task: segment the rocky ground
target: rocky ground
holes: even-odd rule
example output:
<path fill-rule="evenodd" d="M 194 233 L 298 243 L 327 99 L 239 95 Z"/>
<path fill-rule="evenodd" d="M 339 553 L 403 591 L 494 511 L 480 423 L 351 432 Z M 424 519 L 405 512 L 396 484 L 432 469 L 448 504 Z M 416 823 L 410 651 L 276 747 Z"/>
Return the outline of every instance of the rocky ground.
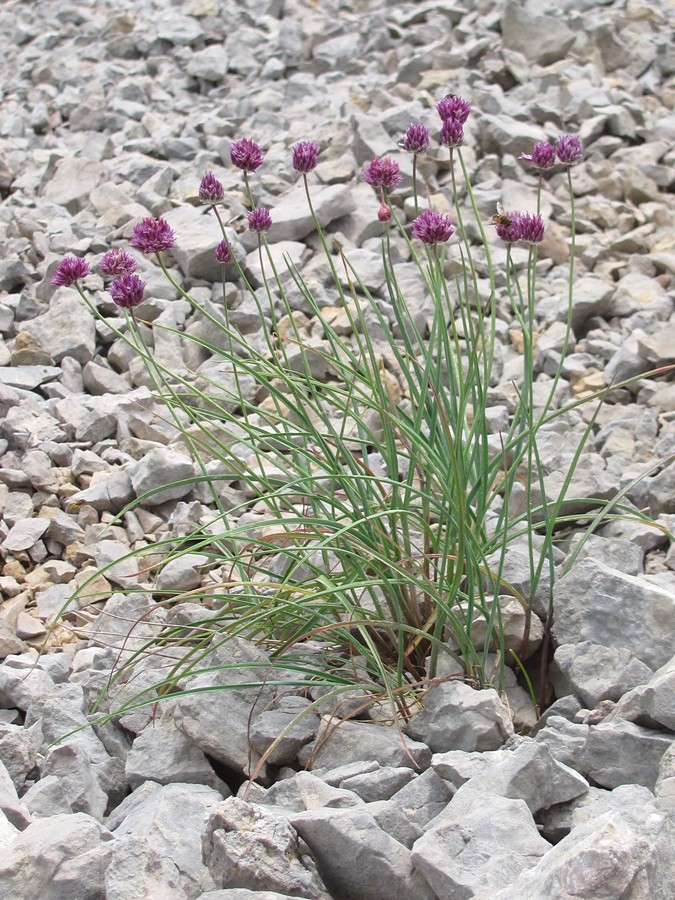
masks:
<path fill-rule="evenodd" d="M 110 528 L 111 517 L 137 496 L 195 471 L 177 428 L 166 422 L 141 363 L 87 312 L 74 290 L 49 285 L 56 264 L 67 252 L 92 259 L 125 240 L 141 216 L 166 216 L 178 235 L 173 272 L 206 306 L 221 295 L 213 223 L 197 200 L 198 179 L 209 168 L 222 180 L 233 216 L 243 209 L 240 174 L 228 163 L 231 140 L 250 135 L 267 150 L 255 190 L 272 212 L 274 253 L 286 253 L 310 272 L 321 270 L 288 152 L 294 141 L 311 137 L 323 148 L 314 180 L 316 208 L 329 233 L 357 251 L 365 280 L 383 298 L 376 196 L 357 174 L 373 156 L 392 153 L 411 120 L 438 127 L 432 104 L 450 90 L 472 102 L 464 147 L 480 209 L 533 209 L 535 181 L 517 156 L 566 131 L 582 136 L 586 157 L 574 171 L 578 231 L 572 341 L 564 364 L 560 403 L 675 362 L 675 230 L 673 226 L 675 61 L 670 2 L 379 2 L 99 0 L 29 3 L 7 0 L 0 10 L 2 105 L 0 124 L 0 411 L 0 590 L 0 898 L 202 898 L 416 898 L 671 898 L 675 893 L 672 820 L 675 802 L 675 551 L 667 536 L 675 524 L 675 386 L 671 378 L 641 378 L 614 393 L 600 413 L 571 491 L 577 497 L 610 498 L 625 489 L 625 501 L 647 512 L 659 527 L 616 519 L 602 526 L 555 589 L 553 704 L 537 722 L 514 675 L 504 697 L 450 680 L 435 686 L 404 734 L 372 721 L 347 721 L 325 741 L 331 719 L 308 716 L 282 738 L 256 784 L 248 786 L 243 774 L 307 701 L 303 697 L 266 695 L 266 709 L 253 714 L 247 689 L 190 696 L 58 739 L 86 721 L 99 690 L 129 648 L 125 624 L 145 614 L 143 640 L 168 624 L 190 620 L 189 603 L 155 609 L 149 579 L 121 562 L 91 582 L 79 619 L 55 627 L 36 666 L 37 653 L 58 611 L 78 587 L 127 551 L 189 528 L 210 516 L 209 494 L 189 485 L 170 496 L 156 495 Z M 537 374 L 544 387 L 560 360 L 566 308 L 570 226 L 565 176 L 557 170 L 547 181 L 542 202 L 547 232 L 539 257 Z M 202 325 L 148 259 L 138 259 L 148 287 L 144 318 L 199 335 Z M 507 303 L 500 302 L 494 419 L 502 422 L 521 359 L 518 330 Z M 542 451 L 551 486 L 561 483 L 590 413 L 581 412 L 544 440 Z M 210 359 L 158 327 L 150 335 L 156 356 L 179 372 L 208 371 Z M 209 579 L 204 559 L 194 555 L 165 568 L 154 587 L 181 593 Z M 231 322 L 255 342 L 259 320 L 231 281 Z M 449 203 L 448 165 L 427 161 L 424 172 L 437 208 Z M 517 587 L 526 585 L 530 567 L 523 549 L 512 548 L 504 575 Z M 225 654 L 267 666 L 264 652 L 239 638 Z M 85 282 L 113 323 L 116 312 L 95 273 Z M 253 283 L 261 276 L 245 234 L 239 248 Z M 397 192 L 403 217 L 412 211 L 409 178 Z M 228 487 L 232 506 L 242 492 L 235 482 Z M 223 648 L 213 648 L 212 664 L 226 661 Z M 207 687 L 226 675 L 200 675 Z"/>

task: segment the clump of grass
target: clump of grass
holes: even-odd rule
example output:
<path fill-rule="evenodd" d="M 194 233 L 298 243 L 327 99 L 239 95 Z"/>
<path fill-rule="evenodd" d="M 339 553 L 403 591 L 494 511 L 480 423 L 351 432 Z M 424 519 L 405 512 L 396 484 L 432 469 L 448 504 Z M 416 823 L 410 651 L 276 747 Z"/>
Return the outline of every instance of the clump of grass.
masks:
<path fill-rule="evenodd" d="M 263 150 L 249 138 L 233 143 L 231 160 L 242 172 L 248 205 L 247 226 L 255 235 L 263 288 L 255 289 L 237 257 L 220 184 L 211 172 L 203 176 L 199 196 L 213 209 L 215 256 L 232 271 L 259 311 L 261 339 L 252 343 L 229 321 L 224 279 L 222 313 L 199 304 L 175 279 L 164 258 L 176 240 L 167 222 L 148 218 L 135 227 L 130 246 L 152 256 L 175 289 L 213 329 L 213 340 L 179 332 L 221 362 L 228 378 L 172 372 L 155 358 L 138 311 L 147 285 L 134 273 L 135 259 L 117 248 L 106 255 L 101 271 L 113 280 L 108 291 L 127 319 L 117 332 L 144 361 L 158 395 L 197 462 L 217 513 L 187 536 L 173 537 L 130 554 L 144 570 L 144 555 L 163 553 L 163 565 L 187 552 L 206 554 L 216 575 L 208 586 L 161 601 L 169 605 L 185 599 L 204 605 L 204 618 L 166 628 L 122 655 L 108 686 L 126 685 L 150 655 L 165 672 L 152 686 L 128 695 L 116 715 L 190 690 L 191 678 L 204 671 L 215 644 L 241 637 L 260 643 L 275 665 L 266 683 L 289 687 L 313 685 L 336 696 L 362 691 L 360 711 L 385 698 L 398 718 L 410 716 L 423 689 L 450 665 L 470 683 L 502 689 L 504 664 L 515 665 L 535 693 L 525 664 L 535 596 L 546 595 L 545 635 L 551 622 L 556 533 L 579 522 L 565 511 L 566 496 L 594 419 L 586 427 L 561 492 L 548 497 L 538 443 L 540 435 L 587 400 L 603 400 L 603 392 L 558 408 L 556 400 L 565 352 L 571 338 L 575 222 L 572 165 L 582 157 L 579 139 L 566 134 L 555 148 L 541 143 L 527 159 L 542 174 L 555 163 L 567 169 L 572 226 L 567 327 L 561 361 L 544 397 L 534 387 L 537 257 L 544 230 L 538 198 L 536 213 L 499 210 L 487 224 L 477 206 L 461 148 L 468 103 L 447 97 L 438 107 L 451 167 L 450 215 L 424 207 L 417 159 L 429 149 L 429 131 L 418 122 L 408 130 L 401 147 L 413 157 L 414 220 L 410 228 L 398 211 L 399 164 L 390 157 L 371 161 L 362 176 L 375 188 L 382 228 L 381 257 L 387 304 L 371 293 L 351 259 L 351 249 L 334 242 L 321 226 L 312 203 L 311 177 L 319 149 L 307 140 L 292 151 L 327 266 L 333 303 L 329 310 L 317 301 L 311 282 L 288 260 L 280 272 L 265 235 L 274 225 L 269 211 L 255 203 L 255 173 L 263 163 Z M 494 234 L 506 246 L 505 294 L 522 333 L 522 367 L 507 426 L 496 436 L 490 426 L 498 293 L 491 251 Z M 425 330 L 401 283 L 396 260 L 402 256 L 413 262 L 432 309 Z M 505 557 L 513 545 L 525 546 L 530 568 L 528 591 L 520 593 L 505 577 Z M 80 282 L 89 268 L 71 257 L 60 264 L 54 283 L 74 285 L 94 315 L 107 321 Z M 501 601 L 506 594 L 521 604 L 524 625 L 520 646 L 506 648 Z M 620 494 L 613 501 L 588 501 L 592 530 L 610 513 L 623 511 Z M 232 509 L 222 502 L 219 479 L 244 486 L 245 500 Z M 527 264 L 519 267 L 513 245 L 528 247 Z M 470 242 L 471 233 L 481 236 L 478 251 Z M 547 645 L 540 655 L 545 676 Z"/>

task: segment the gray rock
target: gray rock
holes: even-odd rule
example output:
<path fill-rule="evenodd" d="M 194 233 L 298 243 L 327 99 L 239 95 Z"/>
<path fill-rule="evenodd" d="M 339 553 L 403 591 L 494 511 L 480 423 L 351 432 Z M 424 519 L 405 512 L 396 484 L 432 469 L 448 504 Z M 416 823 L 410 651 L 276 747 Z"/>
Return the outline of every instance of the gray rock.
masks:
<path fill-rule="evenodd" d="M 67 156 L 55 162 L 51 162 L 43 182 L 42 195 L 46 200 L 64 207 L 73 214 L 83 209 L 86 205 L 92 192 L 108 174 L 108 169 L 99 162 L 81 157 Z M 71 295 L 70 302 L 79 312 L 81 319 L 83 318 L 82 301 Z"/>
<path fill-rule="evenodd" d="M 644 806 L 654 806 L 654 795 L 647 787 L 632 784 L 620 786 L 610 791 L 592 786 L 586 794 L 567 803 L 561 804 L 544 811 L 537 817 L 542 827 L 542 834 L 548 840 L 557 843 L 569 834 L 577 826 L 593 821 L 596 817 L 607 812 L 613 812 L 628 808 L 638 808 Z"/>
<path fill-rule="evenodd" d="M 90 395 L 97 396 L 107 394 L 127 394 L 131 389 L 131 384 L 122 376 L 107 366 L 100 365 L 90 360 L 83 368 L 83 383 L 86 390 Z"/>
<path fill-rule="evenodd" d="M 143 567 L 142 558 L 130 556 L 130 548 L 119 541 L 113 540 L 99 540 L 94 547 L 94 556 L 97 567 L 108 581 L 123 588 L 136 588 L 140 586 L 141 579 L 144 577 L 140 571 Z"/>
<path fill-rule="evenodd" d="M 23 711 L 28 710 L 32 703 L 38 700 L 54 688 L 54 682 L 47 673 L 37 668 L 31 668 L 27 671 L 11 666 L 6 661 L 0 668 L 0 708 L 17 708 Z"/>
<path fill-rule="evenodd" d="M 525 56 L 528 62 L 546 66 L 559 60 L 565 59 L 568 52 L 576 40 L 576 35 L 560 18 L 547 15 L 535 15 L 516 3 L 508 2 L 501 18 L 501 27 L 505 47 Z"/>
<path fill-rule="evenodd" d="M 204 554 L 187 553 L 171 560 L 163 566 L 155 582 L 155 590 L 159 592 L 179 593 L 197 588 L 201 584 L 203 567 L 209 563 L 209 557 Z"/>
<path fill-rule="evenodd" d="M 23 725 L 15 724 L 21 717 L 16 710 L 4 710 L 5 715 L 0 722 L 0 758 L 7 769 L 18 792 L 22 795 L 30 776 L 33 776 L 38 767 L 39 753 L 42 748 L 43 739 L 39 720 L 31 725 L 26 718 Z"/>
<path fill-rule="evenodd" d="M 186 205 L 177 207 L 167 212 L 165 217 L 176 233 L 176 245 L 171 252 L 185 277 L 197 277 L 213 282 L 221 282 L 222 264 L 216 260 L 214 253 L 217 245 L 222 239 L 218 222 L 207 207 L 198 208 Z M 232 230 L 228 228 L 227 233 L 230 244 L 237 248 L 236 237 Z"/>
<path fill-rule="evenodd" d="M 60 363 L 65 357 L 70 357 L 83 364 L 93 359 L 95 352 L 95 331 L 94 318 L 83 309 L 81 300 L 74 296 L 71 289 L 61 289 L 53 298 L 48 312 L 23 323 L 23 328 L 32 335 L 44 350 L 50 354 L 56 363 Z"/>
<path fill-rule="evenodd" d="M 460 813 L 455 814 L 452 801 L 441 816 L 433 822 L 426 832 L 415 844 L 412 851 L 412 863 L 422 873 L 438 897 L 471 897 L 478 894 L 495 892 L 506 882 L 513 881 L 521 872 L 534 866 L 550 848 L 550 844 L 539 835 L 530 811 L 524 801 L 488 796 L 474 797 L 470 806 L 462 805 Z"/>
<path fill-rule="evenodd" d="M 310 848 L 319 868 L 319 872 L 331 894 L 350 900 L 387 900 L 397 895 L 429 900 L 435 896 L 421 876 L 413 868 L 410 851 L 378 827 L 374 818 L 364 806 L 343 810 L 320 809 L 296 814 L 291 817 L 291 823 Z"/>
<path fill-rule="evenodd" d="M 10 624 L 4 620 L 0 620 L 0 661 L 11 654 L 15 654 L 20 653 L 25 647 L 23 641 L 16 636 L 14 628 Z"/>
<path fill-rule="evenodd" d="M 4 850 L 0 858 L 0 882 L 5 896 L 14 900 L 31 900 L 36 897 L 48 897 L 57 900 L 71 900 L 75 897 L 85 900 L 98 900 L 105 895 L 105 873 L 111 858 L 113 835 L 93 819 L 82 812 L 70 815 L 56 815 L 33 822 Z"/>
<path fill-rule="evenodd" d="M 531 594 L 531 572 L 528 548 L 522 545 L 515 544 L 508 547 L 504 555 L 503 564 L 501 560 L 502 555 L 500 551 L 488 557 L 487 562 L 496 572 L 497 567 L 501 566 L 502 578 L 517 591 L 522 597 L 529 598 Z M 548 610 L 548 592 L 544 583 L 546 579 L 541 579 L 532 599 L 534 613 L 539 617 L 545 620 Z"/>
<path fill-rule="evenodd" d="M 214 690 L 183 696 L 176 700 L 174 710 L 175 723 L 199 748 L 222 763 L 244 773 L 249 774 L 249 764 L 257 761 L 248 741 L 248 731 L 251 714 L 257 708 L 264 708 L 273 698 L 272 688 L 239 688 L 238 685 L 266 681 L 270 676 L 269 660 L 265 653 L 251 643 L 239 638 L 232 638 L 212 651 L 210 662 L 208 657 L 201 661 L 201 668 L 219 667 L 214 671 L 192 677 L 188 682 L 190 689 L 209 688 Z M 236 664 L 255 664 L 251 668 L 236 669 Z"/>
<path fill-rule="evenodd" d="M 202 751 L 187 737 L 176 729 L 170 721 L 163 721 L 156 725 L 151 725 L 137 736 L 126 759 L 125 771 L 128 782 L 133 790 L 147 781 L 155 781 L 160 784 L 179 783 L 200 784 L 207 785 L 220 792 L 223 797 L 230 796 L 229 788 L 215 773 Z"/>
<path fill-rule="evenodd" d="M 19 833 L 19 829 L 12 825 L 0 809 L 0 846 L 3 850 L 11 844 Z"/>
<path fill-rule="evenodd" d="M 578 552 L 577 560 L 592 557 L 614 569 L 618 569 L 626 574 L 636 576 L 644 571 L 644 550 L 637 544 L 629 540 L 623 540 L 619 538 L 604 537 L 593 533 Z M 570 549 L 575 549 L 575 541 Z"/>
<path fill-rule="evenodd" d="M 211 891 L 199 895 L 195 900 L 294 900 L 293 896 L 286 894 L 281 894 L 275 891 L 264 891 L 250 890 L 243 888 L 231 888 L 227 889 Z"/>
<path fill-rule="evenodd" d="M 364 759 L 377 761 L 382 766 L 405 766 L 422 771 L 427 768 L 431 760 L 431 752 L 426 744 L 414 741 L 398 732 L 395 728 L 367 723 L 344 721 L 336 728 L 332 719 L 323 719 L 321 732 L 313 743 L 304 747 L 298 755 L 299 762 L 320 774 L 339 765 Z"/>
<path fill-rule="evenodd" d="M 20 449 L 36 446 L 45 441 L 61 442 L 66 440 L 66 432 L 52 415 L 29 408 L 28 405 L 21 404 L 12 407 L 8 410 L 0 426 L 0 432 L 8 442 L 10 447 Z M 29 485 L 29 480 L 22 471 L 15 476 L 17 480 L 14 484 L 7 482 L 11 486 L 19 486 L 24 487 Z M 4 478 L 9 474 L 5 469 Z"/>
<path fill-rule="evenodd" d="M 454 794 L 454 788 L 445 780 L 437 775 L 431 768 L 410 781 L 387 802 L 381 805 L 379 810 L 374 810 L 375 803 L 368 805 L 380 827 L 410 849 L 422 832 L 427 823 L 442 813 Z"/>
<path fill-rule="evenodd" d="M 513 728 L 506 708 L 495 691 L 490 689 L 477 691 L 460 681 L 451 681 L 437 685 L 429 690 L 424 699 L 424 711 L 413 716 L 406 726 L 406 731 L 411 737 L 425 742 L 435 753 L 453 749 L 470 751 L 475 750 L 484 751 L 498 749 L 513 733 Z"/>
<path fill-rule="evenodd" d="M 578 766 L 581 751 L 585 747 L 589 732 L 590 725 L 573 722 L 561 716 L 552 715 L 548 718 L 544 727 L 537 732 L 535 740 L 547 746 L 551 754 L 555 760 L 571 767 Z"/>
<path fill-rule="evenodd" d="M 675 736 L 651 730 L 620 719 L 604 722 L 590 728 L 589 735 L 575 765 L 597 784 L 610 789 L 619 785 L 632 783 L 645 786 L 653 790 L 658 777 L 660 760 L 665 752 L 675 741 Z"/>
<path fill-rule="evenodd" d="M 134 499 L 134 489 L 128 473 L 120 469 L 116 469 L 111 472 L 109 476 L 98 481 L 93 485 L 73 495 L 69 499 L 70 504 L 91 505 L 95 510 L 102 511 L 118 512 Z"/>
<path fill-rule="evenodd" d="M 621 699 L 611 715 L 652 727 L 663 727 L 675 733 L 675 657 L 664 666 L 658 670 L 648 682 L 636 688 Z"/>
<path fill-rule="evenodd" d="M 358 805 L 363 802 L 354 792 L 329 785 L 325 781 L 309 772 L 299 772 L 291 777 L 277 782 L 268 789 L 262 798 L 255 802 L 265 805 L 270 805 L 294 812 L 300 812 L 324 807 L 331 808 L 344 808 Z"/>
<path fill-rule="evenodd" d="M 31 821 L 31 816 L 30 812 L 24 803 L 19 800 L 16 789 L 10 775 L 0 758 L 0 810 L 11 824 L 19 830 L 23 830 Z"/>
<path fill-rule="evenodd" d="M 67 802 L 73 812 L 82 812 L 102 822 L 108 803 L 108 796 L 101 786 L 89 756 L 80 743 L 63 743 L 48 750 L 41 768 L 42 777 L 55 776 L 61 784 Z"/>
<path fill-rule="evenodd" d="M 555 760 L 546 746 L 530 740 L 526 740 L 513 751 L 507 751 L 495 756 L 493 765 L 478 772 L 462 785 L 453 798 L 454 810 L 459 810 L 461 804 L 471 803 L 474 796 L 501 796 L 524 801 L 533 814 L 556 804 L 566 802 L 585 793 L 589 789 L 586 780 L 571 768 Z"/>
<path fill-rule="evenodd" d="M 315 231 L 315 225 L 308 206 L 304 186 L 300 183 L 295 189 L 280 198 L 270 211 L 274 225 L 270 232 L 270 241 L 299 241 Z M 323 229 L 336 219 L 346 216 L 354 210 L 356 205 L 350 185 L 324 185 L 311 188 L 312 203 L 320 225 Z"/>
<path fill-rule="evenodd" d="M 223 46 L 214 44 L 197 51 L 190 57 L 187 66 L 188 73 L 194 77 L 202 79 L 211 83 L 217 83 L 224 79 L 228 69 L 228 59 Z"/>
<path fill-rule="evenodd" d="M 243 267 L 251 285 L 255 288 L 259 288 L 274 278 L 272 264 L 279 275 L 282 284 L 290 284 L 292 280 L 288 265 L 288 261 L 296 268 L 301 269 L 303 260 L 307 255 L 307 250 L 305 244 L 299 241 L 278 240 L 274 243 L 268 245 L 268 249 L 263 256 L 263 265 L 261 266 L 259 252 L 255 250 L 248 253 L 244 260 Z M 230 320 L 234 324 L 240 321 L 246 322 L 246 311 L 251 308 L 244 305 L 244 309 L 236 309 Z M 275 228 L 274 223 L 269 233 L 270 237 L 274 235 Z M 263 302 L 263 309 L 267 311 L 267 304 Z M 258 321 L 261 316 L 258 311 Z"/>
<path fill-rule="evenodd" d="M 165 487 L 171 483 L 194 478 L 194 467 L 189 458 L 179 453 L 163 448 L 155 448 L 127 470 L 137 497 L 143 497 L 143 505 L 147 507 L 155 507 L 165 502 L 186 496 L 192 489 L 192 482 Z"/>
<path fill-rule="evenodd" d="M 72 808 L 60 779 L 54 775 L 48 775 L 42 777 L 26 791 L 21 800 L 34 818 L 45 818 L 53 816 L 73 813 Z"/>
<path fill-rule="evenodd" d="M 675 877 L 672 866 L 673 825 L 668 818 L 648 803 L 637 807 L 629 806 L 606 813 L 578 826 L 544 856 L 537 866 L 522 874 L 508 886 L 491 895 L 496 900 L 520 900 L 524 897 L 571 897 L 588 898 L 643 897 L 655 900 L 666 900 L 675 893 Z"/>
<path fill-rule="evenodd" d="M 56 380 L 62 373 L 61 369 L 57 366 L 33 365 L 24 365 L 20 366 L 0 366 L 0 385 L 4 385 L 10 388 L 18 388 L 22 390 L 33 390 L 43 384 Z"/>
<path fill-rule="evenodd" d="M 45 518 L 31 518 L 19 521 L 11 528 L 2 544 L 3 548 L 11 553 L 18 553 L 24 551 L 29 550 L 39 541 L 46 531 L 49 525 L 49 520 Z"/>
<path fill-rule="evenodd" d="M 157 605 L 150 595 L 144 592 L 126 594 L 115 593 L 108 599 L 102 611 L 95 620 L 90 630 L 90 637 L 93 642 L 100 642 L 103 646 L 118 648 L 122 656 L 127 656 L 144 647 L 148 641 L 157 638 L 163 627 L 166 613 L 163 607 Z"/>
<path fill-rule="evenodd" d="M 591 559 L 581 561 L 554 585 L 554 617 L 552 633 L 557 645 L 587 641 L 604 646 L 630 650 L 641 662 L 656 670 L 670 659 L 675 641 L 675 595 L 641 578 L 626 575 Z M 642 610 L 640 616 L 635 616 L 635 608 Z"/>
<path fill-rule="evenodd" d="M 359 774 L 346 778 L 341 782 L 340 787 L 353 792 L 359 796 L 364 802 L 369 803 L 377 801 L 388 800 L 399 791 L 415 777 L 414 773 L 410 768 L 385 766 L 378 768 L 372 772 Z"/>
<path fill-rule="evenodd" d="M 638 685 L 647 683 L 653 675 L 652 670 L 633 655 L 630 651 L 613 647 L 603 647 L 586 641 L 575 644 L 563 644 L 556 649 L 550 673 L 551 681 L 558 697 L 571 693 L 578 697 L 585 706 L 592 709 L 602 700 L 618 700 L 625 693 Z"/>
<path fill-rule="evenodd" d="M 260 756 L 267 753 L 266 760 L 272 765 L 292 765 L 299 751 L 315 737 L 320 723 L 319 715 L 309 708 L 310 702 L 302 697 L 281 697 L 272 709 L 265 710 L 254 717 L 251 723 L 250 736 L 252 745 Z"/>
<path fill-rule="evenodd" d="M 134 804 L 128 804 L 124 813 L 108 823 L 116 838 L 105 882 L 105 897 L 111 900 L 126 900 L 130 897 L 162 897 L 195 896 L 216 886 L 202 860 L 202 842 L 211 814 L 223 800 L 219 793 L 204 785 L 170 784 L 147 793 Z"/>
<path fill-rule="evenodd" d="M 665 811 L 670 814 L 675 810 L 675 745 L 671 745 L 662 756 L 659 768 L 659 774 L 654 789 L 654 793 L 657 799 L 658 808 Z"/>
<path fill-rule="evenodd" d="M 457 789 L 475 776 L 485 777 L 486 773 L 499 762 L 505 760 L 511 752 L 505 748 L 493 751 L 471 752 L 460 750 L 434 754 L 431 764 L 431 769 L 442 779 Z"/>
<path fill-rule="evenodd" d="M 203 855 L 215 883 L 227 887 L 238 887 L 253 890 L 270 890 L 315 900 L 329 900 L 329 896 L 318 874 L 313 860 L 287 819 L 273 811 L 235 798 L 230 798 L 219 805 L 212 813 L 203 842 Z"/>

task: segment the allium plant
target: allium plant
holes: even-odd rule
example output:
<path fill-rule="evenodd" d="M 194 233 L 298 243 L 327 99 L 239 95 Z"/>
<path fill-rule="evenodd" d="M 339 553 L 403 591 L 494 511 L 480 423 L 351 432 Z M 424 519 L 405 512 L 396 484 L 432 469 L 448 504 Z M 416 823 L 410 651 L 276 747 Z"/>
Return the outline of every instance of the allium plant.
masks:
<path fill-rule="evenodd" d="M 68 256 L 61 260 L 58 264 L 51 279 L 51 284 L 57 286 L 63 286 L 68 287 L 72 286 L 89 274 L 89 265 L 86 260 L 76 257 Z"/>
<path fill-rule="evenodd" d="M 132 235 L 129 242 L 130 246 L 135 248 L 146 254 L 157 254 L 170 249 L 175 245 L 175 234 L 166 220 L 148 217 L 144 219 L 133 228 Z"/>
<path fill-rule="evenodd" d="M 125 309 L 131 310 L 138 306 L 143 300 L 146 283 L 135 274 L 124 274 L 112 281 L 108 288 L 114 302 L 118 306 Z"/>
<path fill-rule="evenodd" d="M 216 258 L 228 263 L 259 312 L 260 336 L 252 343 L 219 314 L 193 299 L 174 276 L 160 252 L 174 246 L 174 235 L 165 220 L 145 219 L 134 228 L 130 246 L 152 254 L 171 284 L 208 325 L 209 340 L 190 329 L 179 335 L 216 359 L 233 380 L 171 372 L 154 354 L 132 310 L 143 295 L 144 283 L 129 271 L 119 274 L 108 290 L 127 314 L 127 327 L 117 332 L 143 360 L 161 398 L 201 469 L 195 481 L 211 491 L 216 514 L 183 539 L 173 536 L 148 547 L 152 562 L 137 559 L 139 572 L 149 572 L 163 553 L 165 563 L 194 551 L 206 556 L 219 576 L 188 595 L 204 607 L 204 616 L 188 626 L 174 625 L 125 656 L 111 683 L 124 683 L 147 653 L 174 660 L 163 681 L 139 692 L 113 713 L 153 704 L 189 689 L 216 637 L 223 644 L 240 635 L 260 642 L 279 669 L 269 680 L 283 687 L 314 687 L 335 697 L 359 688 L 367 705 L 384 699 L 405 720 L 447 657 L 471 685 L 502 687 L 505 664 L 515 665 L 528 685 L 529 629 L 536 595 L 548 596 L 546 630 L 552 617 L 553 549 L 556 530 L 573 522 L 563 504 L 593 419 L 582 438 L 562 489 L 549 497 L 537 441 L 567 410 L 555 407 L 564 355 L 546 393 L 535 392 L 536 260 L 545 225 L 539 212 L 498 212 L 488 230 L 476 202 L 458 140 L 450 144 L 452 215 L 417 209 L 410 228 L 386 198 L 402 182 L 398 164 L 392 157 L 371 160 L 362 177 L 381 193 L 382 261 L 388 304 L 372 294 L 351 261 L 351 249 L 329 239 L 315 213 L 307 176 L 316 162 L 315 145 L 305 140 L 293 147 L 293 167 L 302 175 L 307 202 L 330 275 L 331 307 L 315 298 L 310 282 L 293 264 L 280 273 L 267 244 L 270 212 L 257 203 L 249 176 L 263 164 L 263 150 L 247 137 L 232 144 L 232 163 L 242 170 L 249 207 L 248 226 L 257 234 L 262 289 L 255 289 L 232 251 L 218 208 L 227 201 L 209 172 L 202 178 L 202 199 L 213 204 Z M 495 441 L 490 417 L 498 290 L 492 252 L 503 246 L 505 297 L 522 332 L 523 362 L 507 426 Z M 430 314 L 423 323 L 398 280 L 401 255 L 413 261 L 430 302 Z M 74 287 L 96 316 L 104 317 L 79 282 L 88 272 L 87 262 L 68 257 L 59 264 L 52 282 Z M 525 542 L 531 572 L 526 588 L 519 590 L 503 576 L 507 552 L 517 542 Z M 506 638 L 501 619 L 504 594 L 522 606 L 525 626 L 515 645 Z M 450 96 L 436 106 L 446 128 L 461 128 L 470 112 L 468 102 Z M 233 508 L 221 501 L 221 480 L 245 486 L 242 502 Z M 410 152 L 420 152 L 427 139 L 421 126 L 404 138 Z M 574 200 L 571 179 L 572 245 L 566 345 L 571 331 Z M 576 162 L 577 142 L 558 143 L 558 156 L 566 163 Z M 482 239 L 472 246 L 464 220 L 470 214 Z M 599 500 L 594 526 L 619 503 Z M 534 150 L 532 157 L 548 163 L 550 151 Z M 464 273 L 448 277 L 446 264 L 450 261 Z M 460 203 L 459 178 L 465 186 L 468 205 Z M 311 335 L 301 324 L 306 313 L 312 317 Z M 523 246 L 527 261 L 523 268 L 516 248 Z M 487 278 L 479 280 L 477 254 Z M 168 603 L 181 599 L 167 590 Z M 247 669 L 234 659 L 229 668 Z"/>

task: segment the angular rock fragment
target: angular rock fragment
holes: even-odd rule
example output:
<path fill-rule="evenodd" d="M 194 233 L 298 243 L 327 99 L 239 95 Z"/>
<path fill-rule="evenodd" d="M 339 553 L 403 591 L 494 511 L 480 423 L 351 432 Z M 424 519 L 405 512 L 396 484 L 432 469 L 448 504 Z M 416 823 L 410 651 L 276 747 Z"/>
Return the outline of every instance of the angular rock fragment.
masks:
<path fill-rule="evenodd" d="M 362 805 L 350 809 L 342 810 L 320 809 L 291 815 L 291 823 L 312 851 L 320 873 L 329 891 L 334 895 L 365 900 L 389 900 L 393 896 L 405 896 L 428 900 L 432 900 L 435 896 L 421 875 L 413 869 L 410 851 L 378 827 L 374 818 Z"/>
<path fill-rule="evenodd" d="M 411 737 L 424 742 L 436 753 L 448 750 L 485 751 L 500 748 L 513 733 L 513 728 L 506 708 L 495 691 L 490 689 L 477 691 L 460 681 L 452 681 L 437 685 L 429 690 L 424 699 L 424 711 L 413 716 L 406 727 L 406 731 Z"/>
<path fill-rule="evenodd" d="M 446 896 L 469 897 L 482 894 L 486 896 L 515 879 L 521 872 L 535 866 L 551 847 L 539 834 L 531 814 L 524 802 L 503 797 L 485 795 L 474 799 L 470 806 L 462 805 L 460 814 L 453 815 L 453 800 L 441 816 L 434 820 L 423 836 L 414 844 L 411 858 L 416 869 L 422 873 L 438 897 Z"/>
<path fill-rule="evenodd" d="M 203 855 L 214 882 L 224 888 L 246 888 L 252 890 L 270 890 L 309 900 L 330 900 L 328 894 L 317 872 L 313 859 L 287 819 L 270 809 L 247 803 L 237 798 L 230 798 L 219 805 L 212 813 L 203 841 Z"/>
<path fill-rule="evenodd" d="M 642 578 L 629 576 L 608 567 L 592 559 L 584 559 L 554 585 L 554 615 L 552 633 L 557 645 L 586 641 L 603 646 L 629 650 L 648 667 L 656 669 L 668 662 L 675 644 L 675 594 L 657 586 Z M 635 609 L 640 609 L 640 615 L 636 616 Z"/>
<path fill-rule="evenodd" d="M 32 822 L 0 855 L 0 882 L 7 897 L 13 900 L 33 900 L 36 896 L 57 898 L 76 897 L 91 900 L 105 896 L 105 874 L 111 858 L 114 836 L 94 819 L 83 813 L 57 815 Z"/>

